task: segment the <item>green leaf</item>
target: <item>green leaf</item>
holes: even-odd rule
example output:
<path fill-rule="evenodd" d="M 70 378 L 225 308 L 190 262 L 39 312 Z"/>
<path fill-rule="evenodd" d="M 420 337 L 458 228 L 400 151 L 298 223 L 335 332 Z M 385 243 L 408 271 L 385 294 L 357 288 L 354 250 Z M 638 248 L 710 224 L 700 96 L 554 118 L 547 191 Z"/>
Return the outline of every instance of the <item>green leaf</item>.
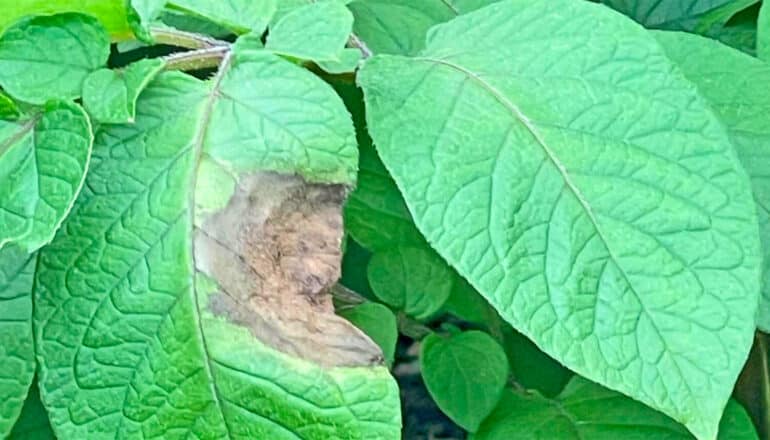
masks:
<path fill-rule="evenodd" d="M 489 319 L 489 304 L 466 280 L 453 271 L 453 282 L 451 291 L 447 300 L 444 304 L 444 310 L 464 320 L 481 325 L 487 324 Z"/>
<path fill-rule="evenodd" d="M 0 121 L 0 183 L 0 240 L 0 248 L 9 243 L 15 243 L 30 253 L 49 242 L 71 208 L 82 186 L 90 159 L 93 140 L 90 121 L 82 108 L 73 103 L 51 101 L 37 114 L 24 121 L 14 122 Z"/>
<path fill-rule="evenodd" d="M 318 65 L 326 72 L 332 74 L 338 74 L 354 72 L 358 66 L 358 64 L 362 57 L 362 54 L 360 50 L 356 48 L 344 48 L 339 55 L 339 61 L 318 61 Z"/>
<path fill-rule="evenodd" d="M 376 56 L 367 61 L 357 75 L 366 97 L 368 126 L 381 157 L 400 188 L 417 225 L 434 248 L 493 304 L 503 318 L 568 368 L 673 416 L 702 439 L 714 438 L 719 417 L 752 343 L 761 265 L 756 214 L 749 182 L 718 119 L 666 56 L 653 37 L 632 22 L 602 6 L 586 2 L 513 0 L 499 2 L 432 29 L 426 48 L 418 57 Z"/>
<path fill-rule="evenodd" d="M 770 59 L 770 3 L 763 2 L 761 6 L 757 22 L 756 37 L 756 50 L 758 58 L 767 61 Z"/>
<path fill-rule="evenodd" d="M 51 427 L 49 419 L 45 409 L 40 399 L 40 393 L 36 381 L 33 381 L 20 415 L 7 440 L 55 440 L 55 436 Z"/>
<path fill-rule="evenodd" d="M 524 394 L 507 391 L 495 410 L 470 440 L 546 439 L 563 440 L 632 438 L 636 440 L 684 440 L 692 438 L 683 427 L 664 415 L 618 393 L 606 389 L 580 377 L 574 377 L 561 394 L 553 400 L 544 398 L 534 393 Z M 719 440 L 756 440 L 757 436 L 746 413 L 740 405 L 731 400 L 720 425 Z"/>
<path fill-rule="evenodd" d="M 0 366 L 0 398 L 3 404 L 0 408 L 0 436 L 6 439 L 21 411 L 35 372 L 35 364 L 32 325 L 32 292 L 36 259 L 34 255 L 27 255 L 16 247 L 12 246 L 0 249 Z"/>
<path fill-rule="evenodd" d="M 205 18 L 230 29 L 240 34 L 251 32 L 261 34 L 266 28 L 276 10 L 277 0 L 261 0 L 257 1 L 249 0 L 170 0 L 167 7 L 178 10 Z"/>
<path fill-rule="evenodd" d="M 508 376 L 508 365 L 506 355 L 497 342 L 484 332 L 476 331 L 469 331 L 444 338 L 432 333 L 423 340 L 420 357 L 422 377 L 429 392 L 443 412 L 459 425 L 470 432 L 475 432 L 481 423 L 496 406 L 503 392 Z"/>
<path fill-rule="evenodd" d="M 270 27 L 274 26 L 277 22 L 287 14 L 298 8 L 303 7 L 311 3 L 326 2 L 336 2 L 343 5 L 349 4 L 351 0 L 280 0 L 277 5 L 277 8 L 272 20 Z"/>
<path fill-rule="evenodd" d="M 164 62 L 159 59 L 145 59 L 130 65 L 123 70 L 100 69 L 89 75 L 84 82 L 83 101 L 85 108 L 94 120 L 104 123 L 130 123 L 134 121 L 136 100 L 141 92 L 147 85 L 164 67 Z"/>
<path fill-rule="evenodd" d="M 336 316 L 326 292 L 339 275 L 343 196 L 354 179 L 356 162 L 354 129 L 341 101 L 327 84 L 302 68 L 265 51 L 248 50 L 241 53 L 228 54 L 215 77 L 205 82 L 177 72 L 162 73 L 140 94 L 133 125 L 103 125 L 98 134 L 93 167 L 84 191 L 57 238 L 42 251 L 37 279 L 35 317 L 42 395 L 57 434 L 64 438 L 116 438 L 164 437 L 288 439 L 299 438 L 397 438 L 400 424 L 397 386 L 380 360 L 382 351 L 346 320 Z"/>
<path fill-rule="evenodd" d="M 396 309 L 404 311 L 408 315 L 420 320 L 428 318 L 438 312 L 446 301 L 450 294 L 453 280 L 451 271 L 444 261 L 436 254 L 419 247 L 398 246 L 390 250 L 376 252 L 370 261 L 367 270 L 369 283 L 376 296 L 382 301 Z"/>
<path fill-rule="evenodd" d="M 0 39 L 0 85 L 10 95 L 20 100 L 35 104 L 42 104 L 51 99 L 69 100 L 80 96 L 83 82 L 87 75 L 106 64 L 109 54 L 109 38 L 104 28 L 95 18 L 74 13 L 35 17 L 22 20 L 5 30 Z"/>
<path fill-rule="evenodd" d="M 346 309 L 340 310 L 339 315 L 350 321 L 357 327 L 366 333 L 381 348 L 386 361 L 387 365 L 393 365 L 395 358 L 395 351 L 398 338 L 398 331 L 396 317 L 388 308 L 380 304 L 372 302 L 367 302 L 360 305 Z"/>
<path fill-rule="evenodd" d="M 518 383 L 526 388 L 536 390 L 546 396 L 555 396 L 561 392 L 573 374 L 567 369 L 538 348 L 530 339 L 508 326 L 503 331 L 504 343 L 513 375 Z"/>
<path fill-rule="evenodd" d="M 443 0 L 354 0 L 348 5 L 355 18 L 353 30 L 374 53 L 405 54 L 415 54 L 424 46 L 425 38 L 428 29 L 436 24 L 444 22 L 456 16 L 456 11 Z"/>
<path fill-rule="evenodd" d="M 341 55 L 352 29 L 353 17 L 349 10 L 341 3 L 333 1 L 327 1 L 309 4 L 295 9 L 285 15 L 272 27 L 268 36 L 265 47 L 273 52 L 291 57 L 316 61 L 341 61 Z"/>
<path fill-rule="evenodd" d="M 647 0 L 602 0 L 602 2 L 649 28 L 675 30 L 695 31 L 702 33 L 724 25 L 735 13 L 757 2 L 759 0 L 671 0 L 667 1 Z"/>
<path fill-rule="evenodd" d="M 149 43 L 153 43 L 154 39 L 150 31 L 150 26 L 161 14 L 168 0 L 127 0 L 127 12 L 128 22 L 134 34 L 142 41 Z"/>
<path fill-rule="evenodd" d="M 130 39 L 132 34 L 127 22 L 124 0 L 17 0 L 0 2 L 0 32 L 21 19 L 33 15 L 47 15 L 74 12 L 94 16 L 99 20 L 113 38 L 118 41 Z"/>
<path fill-rule="evenodd" d="M 717 113 L 725 126 L 741 161 L 750 176 L 759 219 L 764 264 L 761 282 L 761 300 L 757 325 L 764 331 L 770 331 L 770 126 L 767 122 L 767 115 L 770 110 L 770 91 L 763 85 L 770 81 L 770 65 L 709 39 L 686 33 L 656 32 L 655 35 L 671 60 L 675 62 L 687 78 L 696 85 L 700 93 Z"/>
<path fill-rule="evenodd" d="M 0 92 L 0 119 L 17 119 L 20 115 L 20 111 L 17 106 L 15 102 L 11 98 L 1 91 Z"/>

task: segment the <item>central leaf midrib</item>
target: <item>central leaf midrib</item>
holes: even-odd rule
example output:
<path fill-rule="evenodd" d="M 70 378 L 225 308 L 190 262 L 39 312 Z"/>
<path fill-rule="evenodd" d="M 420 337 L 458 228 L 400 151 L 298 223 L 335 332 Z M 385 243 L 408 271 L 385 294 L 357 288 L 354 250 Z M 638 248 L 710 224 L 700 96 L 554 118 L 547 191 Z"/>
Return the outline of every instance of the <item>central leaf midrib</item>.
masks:
<path fill-rule="evenodd" d="M 493 86 L 485 81 L 478 75 L 462 66 L 445 59 L 433 58 L 429 56 L 422 56 L 411 59 L 442 65 L 459 72 L 480 85 L 485 90 L 496 100 L 511 113 L 515 120 L 523 125 L 536 142 L 542 148 L 548 159 L 561 175 L 565 184 L 573 194 L 585 212 L 605 247 L 609 257 L 615 265 L 623 277 L 631 291 L 636 297 L 642 309 L 643 313 L 647 315 L 652 325 L 665 348 L 666 352 L 670 352 L 658 326 L 643 300 L 641 295 L 637 292 L 628 275 L 613 252 L 609 242 L 603 232 L 587 201 L 576 185 L 571 181 L 566 168 L 559 160 L 555 153 L 551 150 L 538 130 L 528 117 L 512 102 Z M 683 375 L 675 356 L 671 356 L 673 362 L 688 388 L 692 388 Z M 679 420 L 683 423 L 688 423 L 690 420 Z M 699 401 L 695 400 L 696 406 Z"/>
<path fill-rule="evenodd" d="M 192 279 L 190 292 L 192 296 L 195 324 L 199 332 L 203 351 L 205 372 L 209 382 L 212 398 L 221 415 L 228 438 L 234 438 L 226 416 L 223 405 L 224 400 L 221 395 L 214 376 L 213 367 L 209 358 L 209 350 L 203 326 L 196 281 L 197 265 L 195 257 L 195 209 L 196 203 L 195 199 L 197 180 L 199 168 L 203 155 L 203 149 L 213 110 L 217 100 L 221 96 L 220 91 L 222 81 L 232 65 L 232 51 L 225 55 L 215 76 L 212 81 L 210 90 L 196 126 L 192 147 L 193 161 L 190 179 L 188 186 L 190 192 L 188 204 L 190 229 L 188 233 L 192 265 L 191 269 Z"/>

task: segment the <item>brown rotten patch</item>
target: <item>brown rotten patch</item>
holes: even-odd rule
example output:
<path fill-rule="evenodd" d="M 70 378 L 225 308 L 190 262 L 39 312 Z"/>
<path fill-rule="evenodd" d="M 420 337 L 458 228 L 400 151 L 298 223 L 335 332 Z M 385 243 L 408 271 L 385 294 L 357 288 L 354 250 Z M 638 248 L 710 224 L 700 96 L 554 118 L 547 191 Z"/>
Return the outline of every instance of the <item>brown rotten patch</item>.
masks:
<path fill-rule="evenodd" d="M 197 270 L 218 282 L 219 293 L 212 295 L 208 305 L 214 314 L 227 317 L 231 321 L 246 327 L 262 342 L 281 351 L 328 367 L 382 364 L 383 358 L 380 349 L 363 333 L 347 321 L 335 315 L 329 290 L 339 278 L 343 232 L 342 209 L 347 192 L 344 185 L 309 184 L 300 177 L 263 172 L 243 178 L 225 209 L 208 217 L 195 232 L 195 258 Z"/>

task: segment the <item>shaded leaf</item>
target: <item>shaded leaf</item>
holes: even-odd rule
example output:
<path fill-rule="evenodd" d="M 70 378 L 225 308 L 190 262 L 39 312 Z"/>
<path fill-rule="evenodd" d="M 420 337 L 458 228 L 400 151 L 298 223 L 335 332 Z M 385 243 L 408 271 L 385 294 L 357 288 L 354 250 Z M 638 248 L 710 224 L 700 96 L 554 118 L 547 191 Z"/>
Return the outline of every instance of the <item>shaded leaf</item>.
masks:
<path fill-rule="evenodd" d="M 51 99 L 69 100 L 80 96 L 84 79 L 92 72 L 106 64 L 109 53 L 109 37 L 102 25 L 94 18 L 80 14 L 67 13 L 50 16 L 43 16 L 24 19 L 7 28 L 0 38 L 0 85 L 10 95 L 20 100 L 35 104 L 42 104 Z"/>
<path fill-rule="evenodd" d="M 770 60 L 770 2 L 763 2 L 761 6 L 757 22 L 756 37 L 756 51 L 759 58 L 765 61 Z"/>
<path fill-rule="evenodd" d="M 404 311 L 408 315 L 418 319 L 426 319 L 438 312 L 450 295 L 453 280 L 451 271 L 443 260 L 437 255 L 422 248 L 398 246 L 390 250 L 376 252 L 370 261 L 367 270 L 369 283 L 376 296 L 382 301 L 396 309 Z"/>
<path fill-rule="evenodd" d="M 552 400 L 544 398 L 534 393 L 522 394 L 510 391 L 505 392 L 499 405 L 474 436 L 470 440 L 544 439 L 563 440 L 632 438 L 636 440 L 684 440 L 693 438 L 686 429 L 668 417 L 618 393 L 613 392 L 580 377 L 574 377 L 558 397 Z M 756 440 L 757 436 L 746 413 L 740 405 L 730 400 L 719 428 L 719 440 Z"/>
<path fill-rule="evenodd" d="M 20 112 L 15 102 L 11 98 L 1 91 L 0 92 L 0 119 L 10 119 L 12 120 L 17 118 L 20 116 Z"/>
<path fill-rule="evenodd" d="M 418 57 L 374 56 L 359 71 L 358 80 L 366 95 L 368 126 L 381 157 L 402 191 L 416 224 L 434 248 L 495 306 L 503 318 L 570 369 L 638 399 L 686 424 L 700 439 L 714 438 L 718 420 L 752 342 L 761 267 L 757 222 L 749 182 L 718 119 L 689 83 L 675 69 L 653 37 L 632 22 L 602 6 L 586 2 L 513 0 L 496 3 L 433 28 L 425 50 Z"/>
<path fill-rule="evenodd" d="M 380 304 L 372 302 L 367 302 L 357 306 L 341 310 L 339 314 L 365 332 L 382 350 L 387 365 L 393 365 L 395 358 L 395 352 L 398 335 L 397 321 L 395 315 L 386 307 Z"/>
<path fill-rule="evenodd" d="M 21 413 L 8 439 L 9 440 L 55 440 L 55 436 L 51 427 L 49 418 L 43 405 L 40 399 L 40 393 L 36 381 L 33 381 L 28 394 Z"/>
<path fill-rule="evenodd" d="M 422 374 L 427 388 L 431 395 L 443 412 L 459 425 L 471 432 L 475 432 L 479 425 L 496 406 L 501 396 L 508 377 L 508 365 L 505 353 L 498 343 L 484 332 L 470 331 L 443 338 L 433 333 L 423 340 L 420 357 Z"/>
<path fill-rule="evenodd" d="M 646 0 L 601 0 L 606 4 L 649 28 L 675 30 L 696 31 L 702 33 L 715 29 L 723 25 L 737 12 L 757 2 L 759 0 L 672 0 L 668 1 Z"/>
<path fill-rule="evenodd" d="M 135 114 L 135 107 L 138 96 L 151 80 L 163 69 L 164 63 L 159 59 L 144 59 L 130 65 L 123 70 L 100 69 L 90 74 L 84 82 L 83 95 L 83 103 L 90 116 L 96 121 L 104 123 L 124 123 L 133 122 Z"/>
<path fill-rule="evenodd" d="M 374 53 L 405 54 L 416 54 L 424 45 L 426 35 L 429 28 L 436 24 L 444 22 L 456 16 L 455 10 L 442 0 L 354 0 L 348 5 L 355 18 L 353 30 L 366 44 Z"/>

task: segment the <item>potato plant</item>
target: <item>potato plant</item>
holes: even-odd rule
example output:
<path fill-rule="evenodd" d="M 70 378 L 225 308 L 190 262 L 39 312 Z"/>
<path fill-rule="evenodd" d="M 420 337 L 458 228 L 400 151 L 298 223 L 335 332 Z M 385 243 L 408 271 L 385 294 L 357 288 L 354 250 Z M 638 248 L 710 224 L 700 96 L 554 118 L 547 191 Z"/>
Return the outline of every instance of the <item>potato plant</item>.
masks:
<path fill-rule="evenodd" d="M 0 402 L 0 435 L 12 439 L 474 439 L 646 439 L 749 440 L 770 438 L 770 268 L 770 9 L 752 0 L 218 0 L 19 0 L 0 3 Z"/>

